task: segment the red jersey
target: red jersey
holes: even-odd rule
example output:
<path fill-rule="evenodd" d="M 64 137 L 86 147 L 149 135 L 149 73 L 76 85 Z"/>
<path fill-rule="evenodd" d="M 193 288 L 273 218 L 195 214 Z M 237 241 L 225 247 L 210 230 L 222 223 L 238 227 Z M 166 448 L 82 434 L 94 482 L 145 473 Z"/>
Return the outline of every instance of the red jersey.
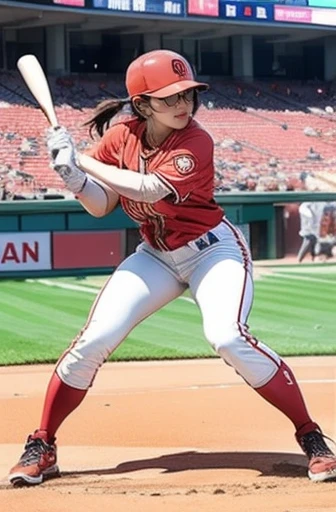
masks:
<path fill-rule="evenodd" d="M 210 135 L 193 119 L 185 129 L 173 131 L 158 148 L 149 152 L 144 150 L 143 138 L 146 126 L 145 122 L 137 119 L 131 119 L 114 125 L 107 130 L 91 154 L 98 160 L 117 167 L 147 174 L 153 173 L 171 190 L 171 194 L 154 203 L 139 202 L 120 196 L 121 205 L 127 215 L 140 225 L 140 230 L 144 240 L 154 248 L 167 251 L 176 249 L 197 238 L 218 224 L 223 216 L 223 210 L 213 199 L 214 188 L 213 141 Z"/>

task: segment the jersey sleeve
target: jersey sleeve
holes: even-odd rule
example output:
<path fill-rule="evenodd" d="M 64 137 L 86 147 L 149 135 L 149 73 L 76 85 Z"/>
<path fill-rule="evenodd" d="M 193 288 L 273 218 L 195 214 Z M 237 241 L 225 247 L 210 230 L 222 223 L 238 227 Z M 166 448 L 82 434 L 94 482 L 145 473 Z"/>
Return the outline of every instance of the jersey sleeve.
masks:
<path fill-rule="evenodd" d="M 98 143 L 90 149 L 87 153 L 90 156 L 106 164 L 113 165 L 120 167 L 120 162 L 125 132 L 125 126 L 122 124 L 117 124 L 108 129 Z"/>
<path fill-rule="evenodd" d="M 213 140 L 209 134 L 202 130 L 195 130 L 195 133 L 186 134 L 182 140 L 167 154 L 165 159 L 156 168 L 155 173 L 158 177 L 172 192 L 175 196 L 175 203 L 181 202 L 192 192 L 204 186 L 208 187 L 209 183 L 213 183 L 214 177 L 213 157 L 214 151 L 214 145 Z"/>

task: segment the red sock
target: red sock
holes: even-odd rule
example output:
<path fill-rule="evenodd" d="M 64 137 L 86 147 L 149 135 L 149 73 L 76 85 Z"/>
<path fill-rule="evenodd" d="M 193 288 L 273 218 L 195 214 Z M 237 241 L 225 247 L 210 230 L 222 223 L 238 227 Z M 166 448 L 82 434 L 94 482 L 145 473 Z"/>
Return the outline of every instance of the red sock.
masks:
<path fill-rule="evenodd" d="M 312 424 L 312 429 L 316 428 L 316 424 L 312 422 L 308 412 L 298 384 L 290 368 L 282 361 L 279 369 L 273 378 L 265 385 L 254 390 L 258 393 L 266 400 L 286 415 L 293 423 L 297 430 L 305 424 Z"/>
<path fill-rule="evenodd" d="M 43 431 L 47 433 L 42 436 L 47 442 L 54 437 L 57 430 L 63 421 L 71 412 L 77 408 L 84 398 L 88 390 L 81 390 L 73 388 L 62 382 L 58 375 L 54 373 L 51 378 L 47 391 L 45 399 L 41 422 L 39 431 Z"/>

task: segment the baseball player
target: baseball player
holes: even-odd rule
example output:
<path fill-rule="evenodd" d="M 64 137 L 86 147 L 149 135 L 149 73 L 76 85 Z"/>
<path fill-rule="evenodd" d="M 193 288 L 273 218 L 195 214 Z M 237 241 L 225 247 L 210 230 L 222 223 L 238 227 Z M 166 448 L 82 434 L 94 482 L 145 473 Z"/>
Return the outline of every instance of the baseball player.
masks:
<path fill-rule="evenodd" d="M 66 417 L 80 405 L 101 366 L 137 324 L 179 296 L 188 288 L 201 312 L 205 337 L 224 362 L 231 366 L 258 394 L 288 417 L 294 425 L 297 440 L 308 459 L 308 475 L 312 480 L 323 481 L 336 477 L 336 458 L 325 442 L 321 429 L 310 417 L 292 371 L 278 355 L 249 332 L 247 322 L 253 299 L 252 265 L 249 250 L 241 233 L 227 218 L 213 196 L 214 170 L 213 157 L 214 143 L 208 132 L 193 119 L 197 110 L 199 93 L 207 89 L 206 84 L 195 81 L 190 64 L 179 54 L 165 50 L 157 50 L 142 55 L 131 63 L 125 76 L 128 98 L 107 100 L 99 105 L 88 123 L 91 133 L 96 132 L 100 137 L 90 156 L 76 154 L 74 143 L 65 128 L 49 130 L 48 145 L 54 168 L 86 210 L 96 217 L 111 213 L 119 200 L 125 212 L 139 224 L 143 240 L 133 254 L 125 259 L 114 272 L 96 299 L 85 325 L 67 351 L 60 357 L 48 387 L 39 428 L 29 436 L 20 460 L 10 471 L 9 480 L 14 484 L 39 484 L 47 477 L 58 475 L 55 434 Z M 130 118 L 112 124 L 112 118 L 128 104 L 134 113 Z"/>
<path fill-rule="evenodd" d="M 299 235 L 302 237 L 302 242 L 298 254 L 298 261 L 300 264 L 309 252 L 313 262 L 316 254 L 315 250 L 317 241 L 317 236 L 319 229 L 320 221 L 325 203 L 315 202 L 304 202 L 299 205 L 300 227 Z"/>
<path fill-rule="evenodd" d="M 333 248 L 336 243 L 336 202 L 325 202 L 323 206 L 320 218 L 320 222 L 319 227 L 316 245 L 316 254 L 321 255 L 325 261 L 326 261 L 333 256 Z"/>

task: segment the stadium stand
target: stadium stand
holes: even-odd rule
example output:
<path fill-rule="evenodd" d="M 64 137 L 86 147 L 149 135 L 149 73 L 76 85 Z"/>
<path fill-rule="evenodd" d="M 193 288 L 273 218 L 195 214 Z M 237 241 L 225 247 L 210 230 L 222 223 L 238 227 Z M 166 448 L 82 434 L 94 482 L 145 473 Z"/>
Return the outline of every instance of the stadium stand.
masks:
<path fill-rule="evenodd" d="M 217 191 L 251 191 L 306 190 L 307 177 L 314 177 L 315 182 L 324 190 L 334 189 L 336 180 L 335 163 L 336 114 L 333 107 L 335 96 L 331 84 L 287 82 L 263 82 L 243 83 L 231 80 L 211 80 L 211 90 L 201 96 L 202 103 L 196 117 L 207 128 L 214 138 L 216 171 L 215 182 Z M 3 72 L 0 76 L 0 199 L 68 197 L 61 181 L 50 168 L 45 144 L 46 120 L 16 72 Z M 92 144 L 87 131 L 82 125 L 98 102 L 108 97 L 125 95 L 122 76 L 75 76 L 49 77 L 59 119 L 73 134 L 79 150 L 83 151 Z"/>

